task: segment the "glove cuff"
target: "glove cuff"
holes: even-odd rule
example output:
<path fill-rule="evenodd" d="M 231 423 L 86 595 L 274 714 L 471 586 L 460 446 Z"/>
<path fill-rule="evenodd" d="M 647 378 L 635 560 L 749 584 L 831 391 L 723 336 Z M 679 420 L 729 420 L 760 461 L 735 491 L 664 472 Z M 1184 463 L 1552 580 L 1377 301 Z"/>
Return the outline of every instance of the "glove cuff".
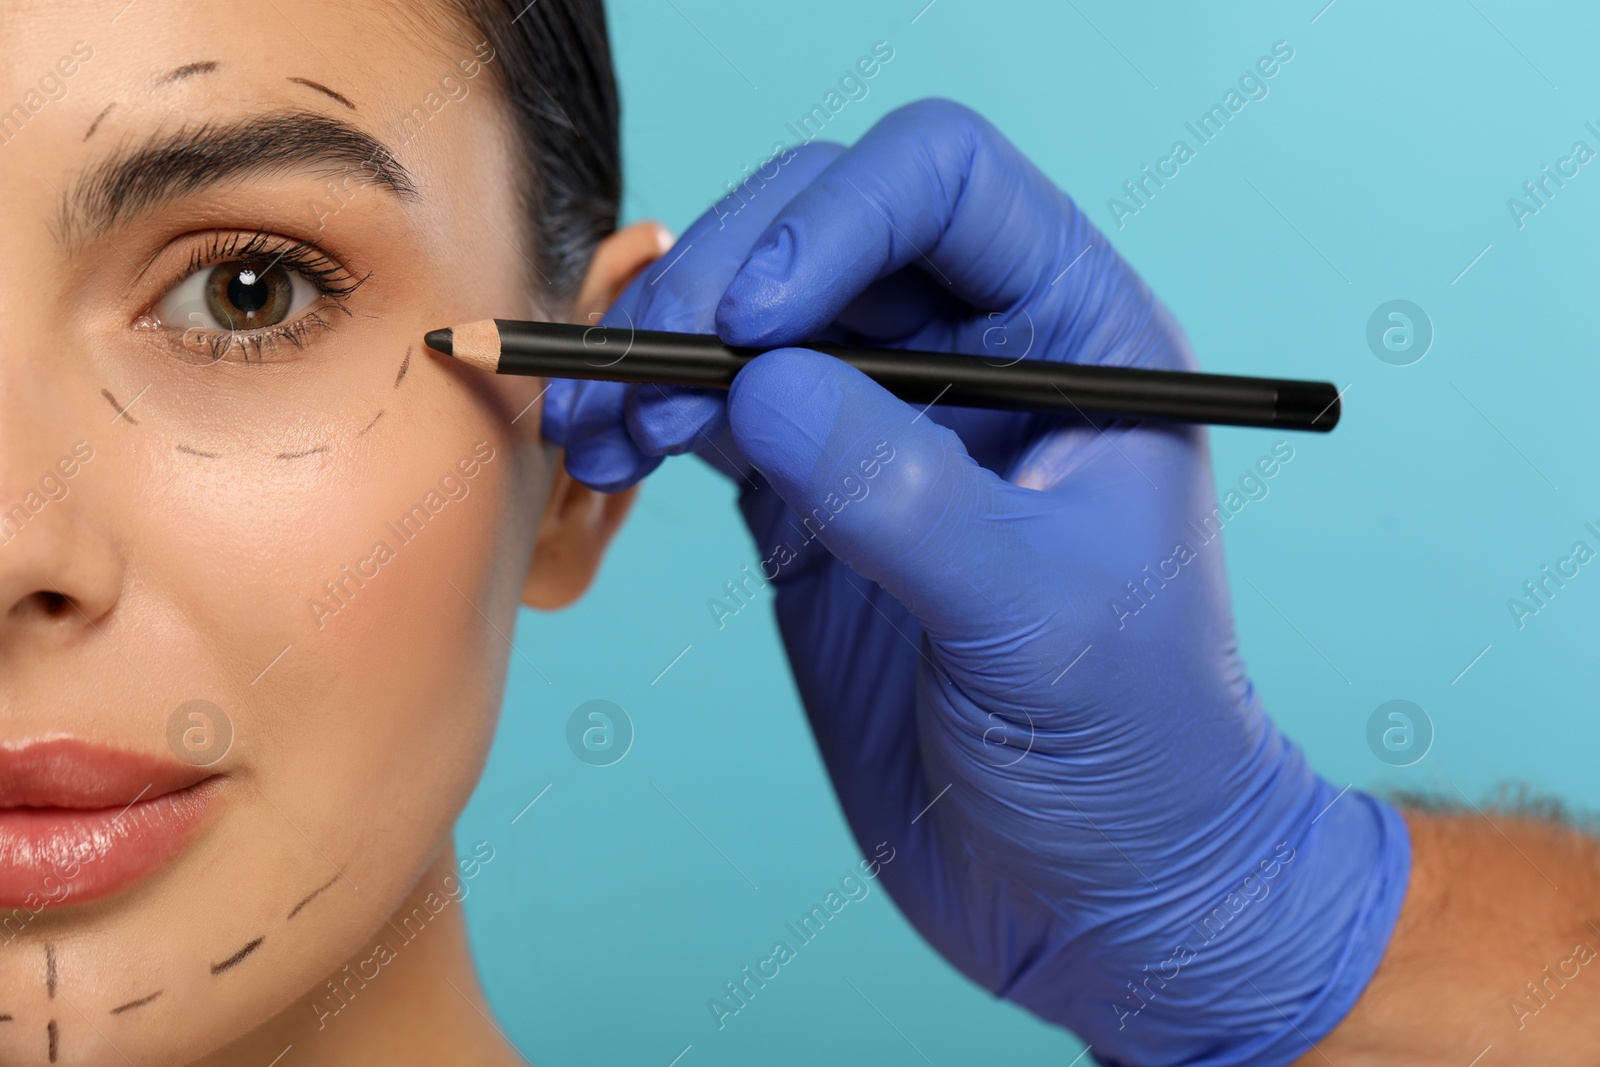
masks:
<path fill-rule="evenodd" d="M 1322 940 L 1322 944 L 1343 942 L 1343 951 L 1334 958 L 1330 975 L 1318 993 L 1301 1001 L 1277 1032 L 1260 1039 L 1185 1063 L 1185 1067 L 1287 1067 L 1309 1051 L 1340 1024 L 1364 993 L 1387 949 L 1407 892 L 1411 867 L 1411 838 L 1403 815 L 1391 805 L 1375 797 L 1352 791 L 1348 798 L 1362 805 L 1376 824 L 1377 860 L 1364 884 L 1364 900 L 1342 929 Z M 1270 990 L 1272 961 L 1266 960 L 1256 984 Z M 1302 916 L 1307 923 L 1315 923 L 1316 914 Z M 1337 862 L 1330 855 L 1324 862 Z"/>

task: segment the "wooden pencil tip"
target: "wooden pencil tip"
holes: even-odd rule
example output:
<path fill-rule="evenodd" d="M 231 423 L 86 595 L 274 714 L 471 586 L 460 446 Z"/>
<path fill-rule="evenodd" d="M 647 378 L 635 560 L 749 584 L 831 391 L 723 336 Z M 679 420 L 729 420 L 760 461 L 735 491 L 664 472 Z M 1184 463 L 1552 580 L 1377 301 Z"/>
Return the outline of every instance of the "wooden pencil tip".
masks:
<path fill-rule="evenodd" d="M 452 328 L 451 354 L 456 358 L 491 373 L 497 372 L 501 351 L 501 341 L 495 320 L 482 320 L 458 325 Z"/>
<path fill-rule="evenodd" d="M 425 343 L 428 347 L 446 355 L 453 355 L 453 331 L 447 328 L 428 332 L 425 336 Z"/>

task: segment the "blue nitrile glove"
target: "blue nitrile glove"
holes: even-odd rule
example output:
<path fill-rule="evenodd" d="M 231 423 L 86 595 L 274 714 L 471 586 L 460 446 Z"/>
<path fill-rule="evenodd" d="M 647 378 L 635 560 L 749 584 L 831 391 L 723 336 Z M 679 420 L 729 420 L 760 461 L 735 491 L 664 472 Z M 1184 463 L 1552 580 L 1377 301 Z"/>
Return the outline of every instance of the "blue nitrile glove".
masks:
<path fill-rule="evenodd" d="M 1206 433 L 1198 427 L 907 406 L 841 361 L 787 347 L 753 359 L 728 395 L 593 383 L 552 385 L 546 424 L 579 479 L 612 490 L 644 476 L 664 454 L 694 449 L 744 481 L 740 504 L 776 590 L 777 616 L 816 738 L 859 845 L 896 849 L 880 875 L 902 912 L 939 951 L 979 984 L 1081 1035 L 1101 1064 L 1290 1064 L 1354 1005 L 1383 954 L 1407 887 L 1411 845 L 1401 815 L 1383 802 L 1322 780 L 1266 716 L 1238 653 L 1229 601 Z M 612 310 L 608 323 L 715 332 L 736 345 L 787 345 L 821 336 L 982 355 L 1194 370 L 1196 363 L 1176 323 L 1072 203 L 977 114 L 937 100 L 894 111 L 849 151 L 817 145 L 765 167 L 766 184 L 711 211 Z M 1262 435 L 1263 472 L 1293 454 L 1282 434 Z"/>

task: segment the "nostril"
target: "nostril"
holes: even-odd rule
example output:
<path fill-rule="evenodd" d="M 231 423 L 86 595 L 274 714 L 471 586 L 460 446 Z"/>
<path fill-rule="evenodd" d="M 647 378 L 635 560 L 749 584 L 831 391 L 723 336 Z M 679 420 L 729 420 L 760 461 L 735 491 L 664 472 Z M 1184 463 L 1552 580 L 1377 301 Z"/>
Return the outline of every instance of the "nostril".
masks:
<path fill-rule="evenodd" d="M 49 619 L 57 619 L 69 613 L 72 607 L 71 599 L 63 594 L 53 591 L 38 591 L 18 602 L 12 609 L 12 614 L 20 616 L 34 615 Z"/>

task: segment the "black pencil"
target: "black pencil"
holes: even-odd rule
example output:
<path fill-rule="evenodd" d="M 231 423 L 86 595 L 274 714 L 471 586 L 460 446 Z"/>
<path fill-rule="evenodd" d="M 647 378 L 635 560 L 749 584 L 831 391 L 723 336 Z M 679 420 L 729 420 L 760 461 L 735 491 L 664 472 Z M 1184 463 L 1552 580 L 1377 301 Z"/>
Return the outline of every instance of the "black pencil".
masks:
<path fill-rule="evenodd" d="M 1079 364 L 1032 359 L 1002 361 L 977 356 L 827 344 L 804 345 L 853 365 L 906 402 L 1025 411 L 1073 413 L 1327 432 L 1338 423 L 1341 397 L 1332 383 Z M 427 346 L 478 367 L 503 374 L 590 379 L 727 389 L 740 367 L 765 349 L 728 346 L 712 335 L 498 319 L 474 322 L 427 333 Z"/>

